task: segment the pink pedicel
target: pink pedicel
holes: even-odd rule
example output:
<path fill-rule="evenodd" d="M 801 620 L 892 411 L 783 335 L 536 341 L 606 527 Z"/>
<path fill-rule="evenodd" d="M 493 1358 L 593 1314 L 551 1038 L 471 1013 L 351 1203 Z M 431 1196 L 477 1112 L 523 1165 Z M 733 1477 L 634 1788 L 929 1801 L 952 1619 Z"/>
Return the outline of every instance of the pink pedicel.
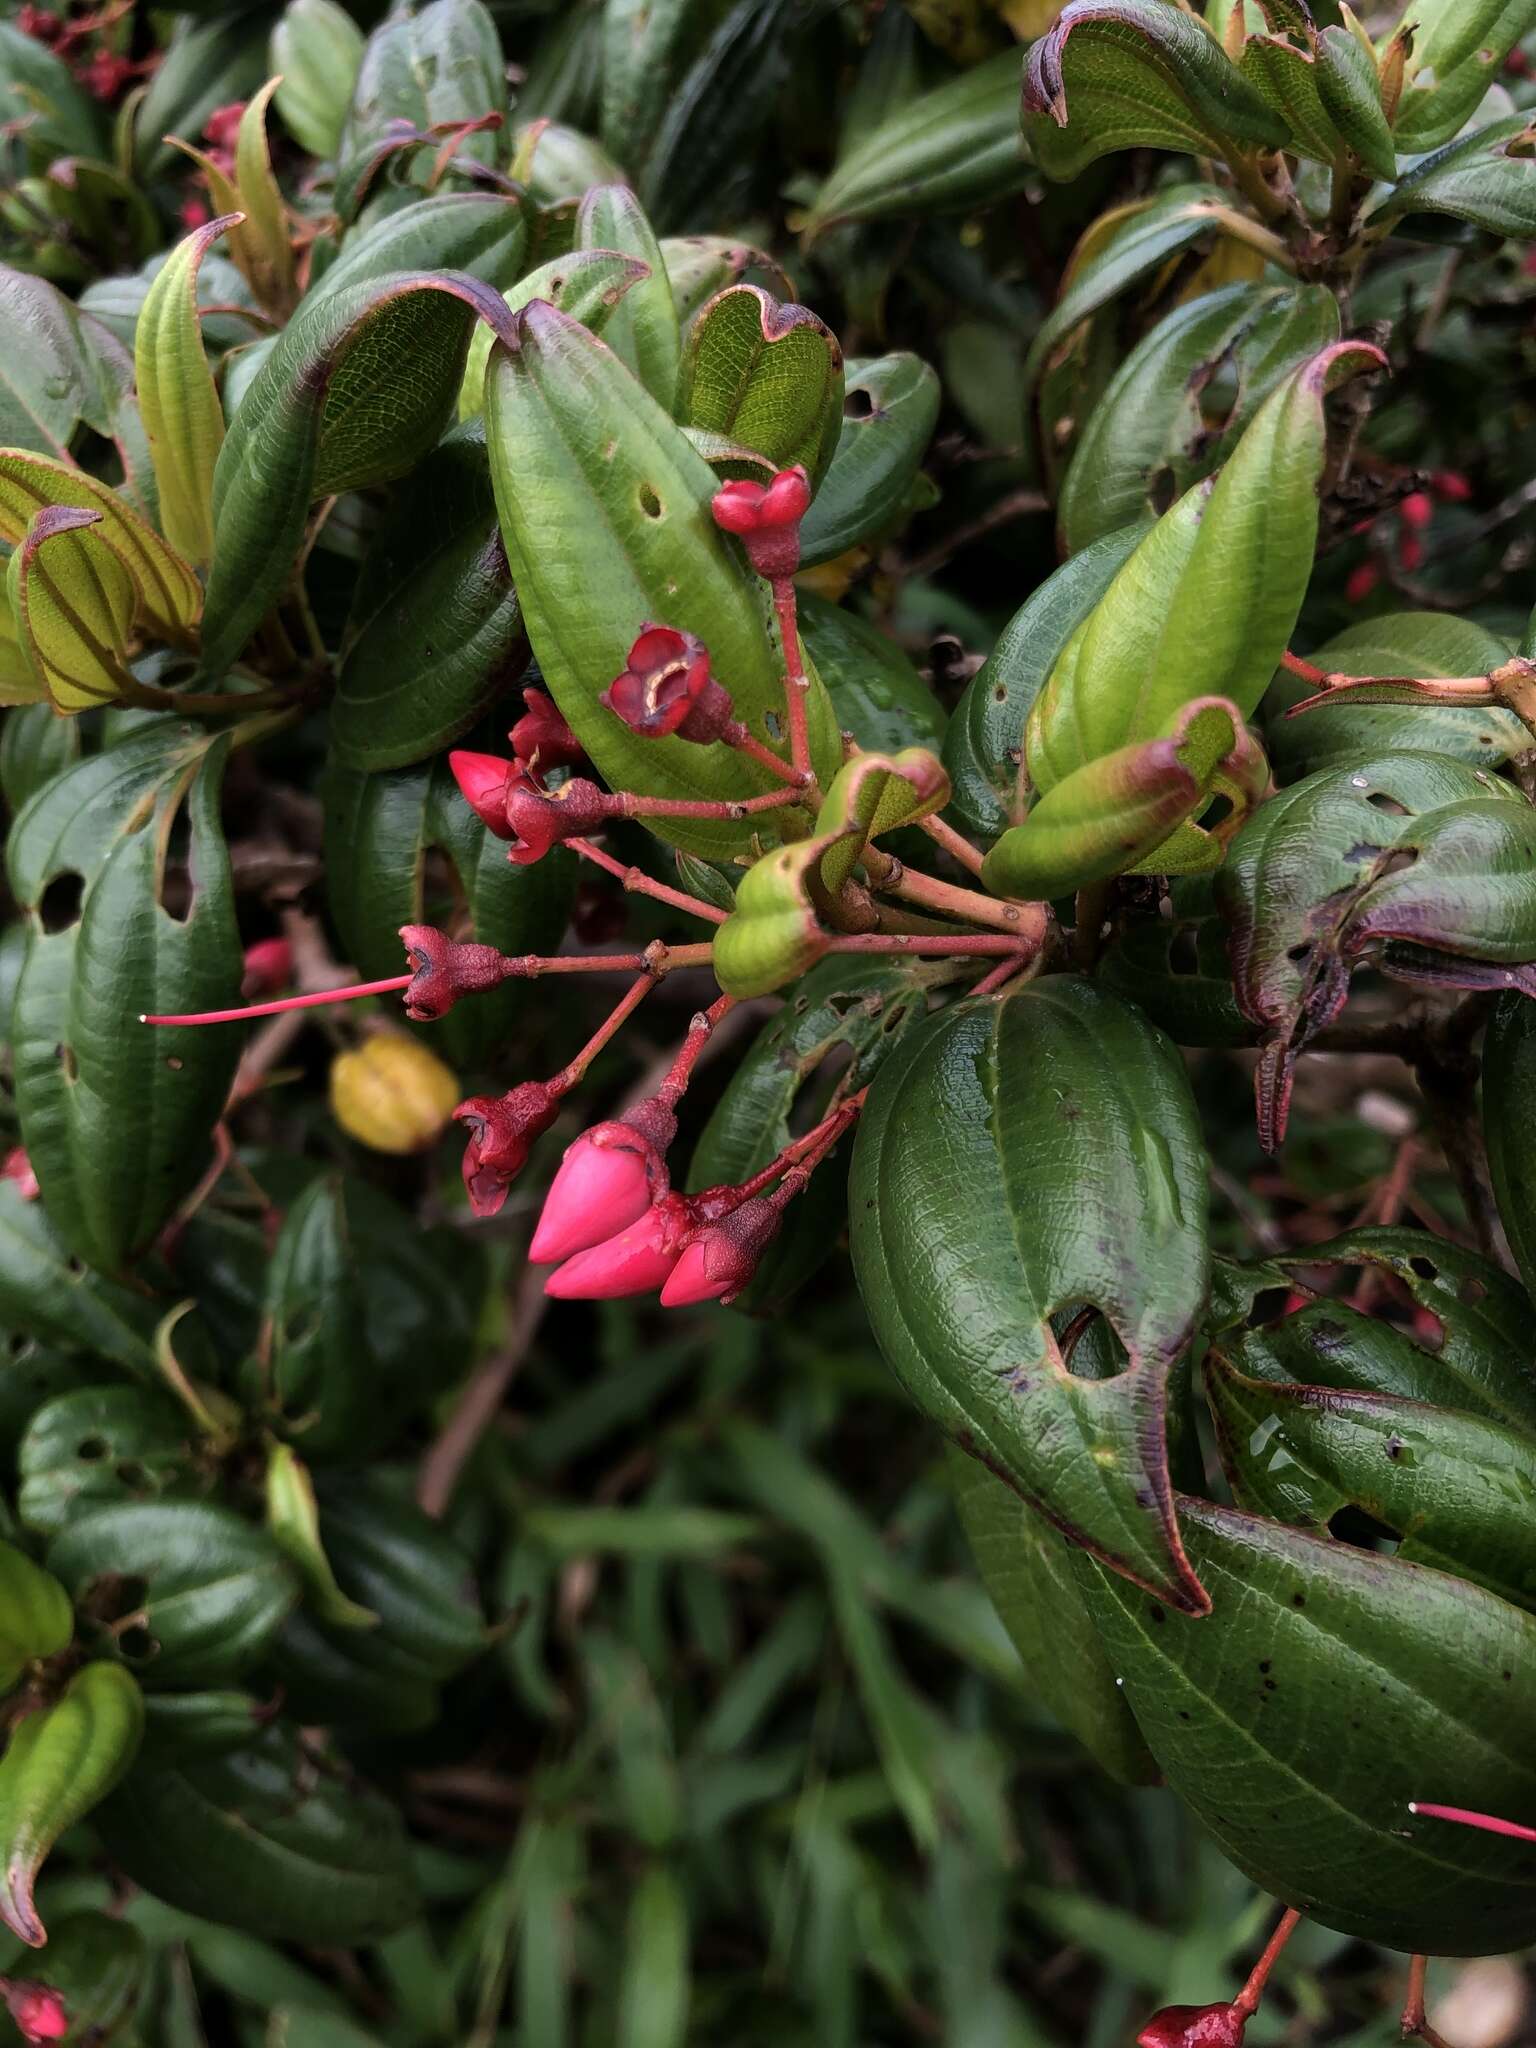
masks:
<path fill-rule="evenodd" d="M 558 1299 L 610 1299 L 654 1292 L 664 1284 L 677 1264 L 694 1219 L 686 1198 L 669 1193 L 620 1233 L 569 1258 L 545 1282 L 545 1294 Z"/>

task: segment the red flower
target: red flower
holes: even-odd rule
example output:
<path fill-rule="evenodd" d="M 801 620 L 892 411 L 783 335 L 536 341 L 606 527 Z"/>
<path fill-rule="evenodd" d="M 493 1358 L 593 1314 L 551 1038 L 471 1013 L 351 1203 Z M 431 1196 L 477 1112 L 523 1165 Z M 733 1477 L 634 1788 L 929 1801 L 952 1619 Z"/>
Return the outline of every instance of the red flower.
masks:
<path fill-rule="evenodd" d="M 522 693 L 527 712 L 514 724 L 509 736 L 515 755 L 530 767 L 545 772 L 555 768 L 579 766 L 585 758 L 581 745 L 551 698 L 542 690 L 529 688 Z"/>
<path fill-rule="evenodd" d="M 559 1110 L 560 1098 L 544 1083 L 526 1081 L 499 1098 L 479 1097 L 465 1099 L 452 1114 L 468 1127 L 470 1134 L 463 1160 L 463 1180 L 472 1208 L 477 1216 L 493 1216 L 501 1209 L 511 1184 L 526 1163 L 533 1142 L 549 1128 Z"/>
<path fill-rule="evenodd" d="M 714 494 L 711 508 L 717 525 L 741 538 L 754 568 L 766 578 L 777 579 L 793 575 L 799 564 L 799 528 L 812 499 L 807 472 L 799 465 L 777 473 L 768 486 L 744 480 L 730 481 Z"/>
<path fill-rule="evenodd" d="M 102 102 L 110 102 L 116 99 L 135 75 L 136 67 L 130 60 L 99 48 L 76 72 L 78 79 L 92 97 Z"/>
<path fill-rule="evenodd" d="M 18 9 L 15 19 L 16 26 L 24 34 L 45 44 L 52 44 L 57 41 L 64 28 L 64 23 L 59 15 L 32 4 L 30 0 L 24 0 L 24 4 Z"/>
<path fill-rule="evenodd" d="M 601 699 L 637 736 L 658 737 L 673 734 L 704 745 L 720 738 L 733 715 L 730 695 L 712 678 L 708 649 L 696 636 L 661 625 L 647 624 L 629 649 L 627 669 L 610 684 Z"/>
<path fill-rule="evenodd" d="M 1379 570 L 1373 562 L 1360 563 L 1351 573 L 1345 585 L 1345 598 L 1350 605 L 1357 605 L 1365 601 L 1375 589 L 1379 580 Z"/>
<path fill-rule="evenodd" d="M 292 948 L 289 941 L 282 937 L 270 937 L 255 942 L 245 949 L 241 993 L 244 998 L 251 1001 L 275 995 L 290 986 L 293 976 Z"/>
<path fill-rule="evenodd" d="M 64 2040 L 69 2031 L 70 2021 L 65 2001 L 57 1990 L 41 1983 L 4 1979 L 0 1979 L 4 2001 L 19 2033 L 26 2043 L 35 2044 Z"/>
<path fill-rule="evenodd" d="M 1472 483 L 1463 473 L 1456 471 L 1437 471 L 1431 475 L 1430 482 L 1433 493 L 1445 502 L 1460 503 L 1469 501 L 1474 495 Z"/>
<path fill-rule="evenodd" d="M 603 1122 L 587 1130 L 568 1147 L 546 1197 L 528 1254 L 532 1264 L 556 1263 L 600 1245 L 637 1223 L 670 1188 L 665 1153 L 676 1130 L 676 1119 L 653 1103 L 639 1105 L 627 1118 Z"/>
<path fill-rule="evenodd" d="M 221 105 L 211 112 L 204 124 L 203 135 L 210 148 L 210 153 L 225 152 L 232 154 L 237 140 L 239 126 L 246 109 L 246 103 L 237 101 Z"/>
<path fill-rule="evenodd" d="M 513 835 L 506 816 L 506 795 L 514 764 L 501 757 L 464 750 L 454 750 L 449 753 L 449 765 L 462 795 L 487 829 L 499 838 L 510 839 Z"/>
<path fill-rule="evenodd" d="M 616 1235 L 565 1260 L 545 1282 L 545 1294 L 556 1299 L 608 1299 L 653 1292 L 666 1282 L 679 1260 L 695 1219 L 689 1202 L 679 1194 L 669 1193 Z"/>
<path fill-rule="evenodd" d="M 1399 507 L 1399 516 L 1404 525 L 1415 530 L 1421 530 L 1429 524 L 1433 516 L 1434 507 L 1432 499 L 1428 492 L 1417 491 L 1404 498 Z"/>
<path fill-rule="evenodd" d="M 182 226 L 189 232 L 207 223 L 212 216 L 209 205 L 199 197 L 190 197 L 184 201 L 179 210 L 178 218 Z"/>

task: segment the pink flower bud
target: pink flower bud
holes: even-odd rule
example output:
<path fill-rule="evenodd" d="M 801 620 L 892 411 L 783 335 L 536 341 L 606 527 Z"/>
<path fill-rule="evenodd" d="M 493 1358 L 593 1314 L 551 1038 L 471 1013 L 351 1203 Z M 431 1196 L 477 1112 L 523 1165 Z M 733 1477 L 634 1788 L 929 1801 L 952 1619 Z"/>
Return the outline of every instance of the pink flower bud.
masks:
<path fill-rule="evenodd" d="M 212 150 L 232 152 L 237 140 L 240 122 L 246 109 L 246 102 L 236 101 L 219 105 L 210 112 L 204 125 L 203 136 Z"/>
<path fill-rule="evenodd" d="M 444 1016 L 461 996 L 491 990 L 505 979 L 509 962 L 494 947 L 476 943 L 454 943 L 443 933 L 431 927 L 412 925 L 400 928 L 399 934 L 414 972 L 402 998 L 407 1015 L 415 1021 L 432 1021 Z"/>
<path fill-rule="evenodd" d="M 530 688 L 523 692 L 526 712 L 513 726 L 509 735 L 515 755 L 532 769 L 547 771 L 555 768 L 580 766 L 585 757 L 581 745 L 551 698 L 542 690 Z"/>
<path fill-rule="evenodd" d="M 1421 530 L 1428 526 L 1433 516 L 1434 507 L 1432 499 L 1428 492 L 1419 491 L 1411 494 L 1402 501 L 1398 509 L 1401 522 L 1410 529 Z"/>
<path fill-rule="evenodd" d="M 731 696 L 712 678 L 708 649 L 696 636 L 654 624 L 645 626 L 629 650 L 628 667 L 604 692 L 601 701 L 638 736 L 659 737 L 675 733 L 684 739 L 704 745 L 720 738 L 732 718 Z"/>
<path fill-rule="evenodd" d="M 664 1153 L 675 1131 L 675 1117 L 648 1103 L 625 1119 L 604 1122 L 585 1131 L 568 1147 L 546 1197 L 528 1255 L 534 1264 L 555 1263 L 606 1241 L 638 1221 L 670 1188 Z"/>
<path fill-rule="evenodd" d="M 55 1989 L 44 1984 L 0 1978 L 5 2004 L 23 2040 L 30 2044 L 64 2040 L 69 2030 L 69 2015 L 64 1999 Z"/>
<path fill-rule="evenodd" d="M 565 1260 L 545 1282 L 545 1294 L 558 1299 L 608 1299 L 653 1292 L 664 1284 L 676 1265 L 695 1219 L 685 1197 L 669 1193 L 616 1235 Z"/>
<path fill-rule="evenodd" d="M 212 217 L 210 207 L 203 199 L 192 197 L 184 201 L 178 211 L 178 219 L 182 227 L 189 232 L 207 223 Z"/>
<path fill-rule="evenodd" d="M 1137 2036 L 1138 2048 L 1241 2048 L 1247 2019 L 1231 2004 L 1212 2004 L 1205 2006 L 1168 2006 L 1155 2013 Z"/>
<path fill-rule="evenodd" d="M 484 825 L 497 837 L 510 840 L 514 835 L 506 816 L 506 799 L 514 764 L 500 757 L 464 750 L 454 750 L 449 753 L 449 766 L 461 793 Z"/>
<path fill-rule="evenodd" d="M 1345 599 L 1351 605 L 1359 605 L 1367 599 L 1375 589 L 1379 580 L 1379 572 L 1374 562 L 1366 562 L 1358 565 L 1350 574 L 1345 587 Z"/>
<path fill-rule="evenodd" d="M 554 845 L 569 838 L 585 836 L 599 827 L 616 810 L 615 802 L 589 780 L 575 776 L 553 790 L 547 790 L 520 765 L 516 763 L 506 790 L 505 811 L 512 841 L 508 858 L 516 865 L 530 865 L 542 858 Z"/>
<path fill-rule="evenodd" d="M 1425 545 L 1419 533 L 1409 531 L 1402 536 L 1398 550 L 1398 560 L 1401 567 L 1410 574 L 1415 573 L 1422 567 L 1425 557 Z"/>
<path fill-rule="evenodd" d="M 526 1163 L 532 1144 L 554 1122 L 561 1098 L 544 1083 L 526 1081 L 499 1098 L 477 1097 L 466 1099 L 453 1111 L 454 1118 L 467 1126 L 470 1133 L 463 1160 L 463 1181 L 473 1210 L 478 1217 L 498 1214 L 511 1184 Z"/>
<path fill-rule="evenodd" d="M 288 940 L 282 937 L 271 937 L 252 943 L 244 952 L 241 993 L 244 998 L 252 1000 L 277 994 L 291 985 L 293 974 L 292 948 Z"/>
<path fill-rule="evenodd" d="M 764 577 L 772 579 L 793 575 L 799 564 L 800 545 L 799 528 L 811 501 L 811 488 L 805 468 L 798 466 L 778 473 L 767 487 L 744 479 L 724 484 L 711 500 L 713 517 L 721 528 L 741 538 L 754 568 Z"/>
<path fill-rule="evenodd" d="M 1457 471 L 1442 470 L 1432 474 L 1430 480 L 1431 489 L 1435 496 L 1448 503 L 1460 503 L 1469 501 L 1474 495 L 1472 483 L 1465 474 Z"/>
<path fill-rule="evenodd" d="M 722 1299 L 740 1292 L 751 1280 L 764 1250 L 780 1229 L 781 1212 L 771 1201 L 757 1197 L 748 1199 L 729 1214 L 695 1232 L 662 1289 L 661 1304 L 669 1308 Z"/>
<path fill-rule="evenodd" d="M 0 1179 L 14 1184 L 21 1199 L 31 1202 L 39 1198 L 40 1187 L 26 1149 L 18 1145 L 8 1151 L 0 1168 Z"/>

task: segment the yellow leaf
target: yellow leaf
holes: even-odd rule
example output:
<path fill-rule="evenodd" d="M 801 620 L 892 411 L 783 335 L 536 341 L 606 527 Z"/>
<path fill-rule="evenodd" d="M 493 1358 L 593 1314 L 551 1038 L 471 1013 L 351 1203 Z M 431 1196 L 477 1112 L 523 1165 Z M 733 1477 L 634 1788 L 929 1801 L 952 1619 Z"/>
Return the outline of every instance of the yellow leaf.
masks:
<path fill-rule="evenodd" d="M 197 277 L 202 258 L 215 239 L 244 218 L 234 212 L 195 230 L 171 252 L 145 298 L 135 332 L 135 367 L 137 391 L 158 487 L 161 519 L 167 539 L 193 563 L 205 567 L 212 557 L 212 489 L 214 469 L 224 436 L 223 412 L 206 357 L 197 307 Z"/>
<path fill-rule="evenodd" d="M 54 506 L 37 513 L 8 567 L 8 595 L 22 649 L 40 684 L 60 711 L 74 713 L 115 699 L 131 681 L 125 662 L 137 611 L 134 577 L 104 537 L 100 513 Z"/>

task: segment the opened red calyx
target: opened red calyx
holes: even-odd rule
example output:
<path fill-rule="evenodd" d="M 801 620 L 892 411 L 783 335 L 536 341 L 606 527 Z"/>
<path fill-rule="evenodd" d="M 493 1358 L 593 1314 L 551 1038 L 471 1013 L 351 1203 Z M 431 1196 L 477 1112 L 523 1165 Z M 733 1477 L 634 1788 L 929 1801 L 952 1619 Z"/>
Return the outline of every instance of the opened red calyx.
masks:
<path fill-rule="evenodd" d="M 558 1112 L 561 1096 L 545 1083 L 525 1081 L 498 1098 L 472 1096 L 459 1104 L 452 1115 L 467 1126 L 470 1134 L 462 1164 L 464 1186 L 475 1215 L 483 1217 L 499 1213 L 512 1182 L 522 1170 L 534 1142 L 549 1128 Z"/>
<path fill-rule="evenodd" d="M 600 700 L 632 731 L 643 737 L 661 737 L 673 734 L 694 743 L 707 744 L 720 738 L 730 723 L 733 709 L 730 695 L 712 676 L 708 649 L 697 636 L 662 625 L 646 624 L 628 651 L 628 667 L 609 686 Z"/>
<path fill-rule="evenodd" d="M 806 470 L 800 465 L 778 472 L 767 486 L 746 480 L 729 481 L 716 492 L 711 502 L 714 519 L 721 528 L 740 537 L 756 572 L 771 580 L 793 575 L 799 566 L 800 548 L 799 526 L 811 504 L 812 491 Z"/>
<path fill-rule="evenodd" d="M 516 757 L 531 768 L 544 772 L 555 768 L 579 766 L 585 758 L 583 748 L 551 697 L 536 687 L 523 691 L 525 714 L 512 726 L 509 736 Z"/>
<path fill-rule="evenodd" d="M 399 935 L 414 971 L 402 998 L 407 1015 L 415 1021 L 434 1021 L 446 1015 L 460 997 L 493 989 L 505 979 L 509 962 L 496 948 L 477 942 L 454 942 L 432 926 L 410 925 L 400 928 Z"/>

